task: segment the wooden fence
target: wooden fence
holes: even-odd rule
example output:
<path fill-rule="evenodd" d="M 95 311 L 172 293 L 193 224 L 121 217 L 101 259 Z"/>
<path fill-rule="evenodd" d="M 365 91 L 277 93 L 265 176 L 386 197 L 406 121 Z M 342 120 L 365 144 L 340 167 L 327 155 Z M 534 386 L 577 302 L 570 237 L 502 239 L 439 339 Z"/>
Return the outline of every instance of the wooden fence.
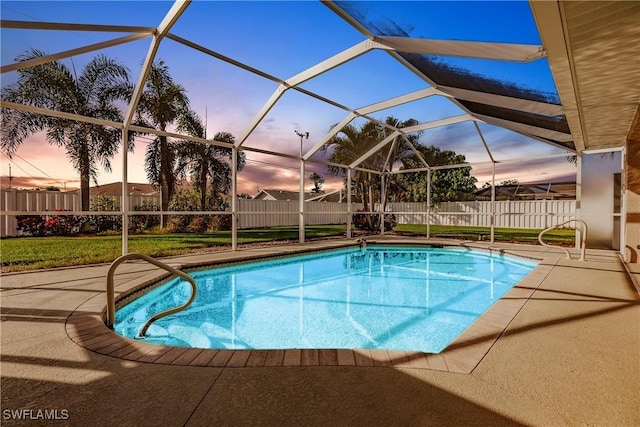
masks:
<path fill-rule="evenodd" d="M 387 205 L 387 211 L 395 213 L 398 224 L 427 224 L 462 226 L 490 226 L 492 209 L 490 201 L 472 201 L 470 202 L 445 202 L 429 209 L 426 203 L 396 203 Z M 537 200 L 533 201 L 503 201 L 495 202 L 495 227 L 540 229 L 563 222 L 575 216 L 576 204 L 575 200 Z M 0 208 L 3 212 L 0 224 L 0 235 L 5 236 L 17 236 L 15 217 L 4 213 L 12 211 L 28 212 L 59 211 L 80 211 L 80 195 L 76 192 L 56 192 L 17 190 L 13 189 L 0 191 Z M 279 226 L 299 225 L 298 201 L 273 201 L 246 199 L 238 199 L 238 229 Z M 305 206 L 305 225 L 333 224 L 346 224 L 347 216 L 347 203 L 307 202 Z M 160 205 L 159 196 L 130 196 L 129 202 L 132 209 L 145 203 Z M 360 204 L 352 204 L 352 213 L 362 208 Z"/>

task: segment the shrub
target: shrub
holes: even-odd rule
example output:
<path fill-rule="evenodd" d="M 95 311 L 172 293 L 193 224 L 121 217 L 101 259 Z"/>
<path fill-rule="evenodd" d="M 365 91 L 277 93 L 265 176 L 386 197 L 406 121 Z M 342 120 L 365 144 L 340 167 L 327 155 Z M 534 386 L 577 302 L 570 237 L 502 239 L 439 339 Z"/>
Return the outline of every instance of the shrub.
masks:
<path fill-rule="evenodd" d="M 165 223 L 165 228 L 168 233 L 176 233 L 183 232 L 186 228 L 186 224 L 183 223 L 184 216 L 170 216 L 166 224 Z"/>
<path fill-rule="evenodd" d="M 119 215 L 95 215 L 97 216 L 92 216 L 89 222 L 92 230 L 99 233 L 109 231 L 120 231 L 122 228 L 122 217 Z M 119 204 L 116 198 L 103 194 L 97 194 L 92 200 L 90 211 L 119 211 Z"/>
<path fill-rule="evenodd" d="M 66 236 L 79 233 L 83 223 L 86 222 L 84 218 L 73 215 L 69 216 L 56 215 L 54 216 L 48 216 L 44 224 L 47 235 Z"/>
<path fill-rule="evenodd" d="M 173 196 L 169 204 L 169 210 L 174 211 L 198 211 L 199 209 L 200 200 L 199 191 L 192 189 L 180 189 Z M 167 231 L 172 232 L 186 232 L 192 220 L 192 215 L 171 215 L 166 225 Z"/>
<path fill-rule="evenodd" d="M 17 230 L 27 235 L 36 237 L 43 236 L 66 236 L 79 233 L 85 219 L 83 217 L 74 215 L 20 215 L 16 217 L 17 223 Z"/>
<path fill-rule="evenodd" d="M 200 233 L 206 231 L 209 227 L 209 223 L 208 219 L 204 216 L 193 216 L 190 221 L 187 227 L 188 232 Z"/>
<path fill-rule="evenodd" d="M 231 215 L 213 215 L 209 216 L 197 215 L 172 215 L 169 220 L 166 227 L 168 232 L 190 232 L 223 231 L 230 230 L 232 224 Z M 200 192 L 196 189 L 181 189 L 173 197 L 169 205 L 169 209 L 175 211 L 191 211 L 195 212 L 200 211 Z M 206 202 L 207 206 L 202 210 L 223 211 L 228 208 L 228 203 L 222 198 L 209 196 Z"/>
<path fill-rule="evenodd" d="M 353 216 L 353 223 L 355 228 L 360 230 L 369 231 L 380 231 L 380 214 L 375 214 L 355 213 Z M 397 224 L 396 218 L 394 214 L 384 214 L 384 231 L 391 231 Z"/>
<path fill-rule="evenodd" d="M 231 230 L 232 226 L 232 215 L 215 215 L 211 221 L 210 230 L 213 231 L 226 231 Z"/>
<path fill-rule="evenodd" d="M 32 236 L 45 236 L 45 220 L 43 216 L 37 215 L 20 215 L 16 217 L 17 225 L 17 230 L 27 235 Z"/>
<path fill-rule="evenodd" d="M 133 215 L 129 217 L 129 227 L 131 232 L 136 233 L 140 233 L 151 229 L 158 226 L 160 223 L 160 215 Z M 159 206 L 148 200 L 141 204 L 133 207 L 133 211 L 158 211 L 160 210 Z"/>

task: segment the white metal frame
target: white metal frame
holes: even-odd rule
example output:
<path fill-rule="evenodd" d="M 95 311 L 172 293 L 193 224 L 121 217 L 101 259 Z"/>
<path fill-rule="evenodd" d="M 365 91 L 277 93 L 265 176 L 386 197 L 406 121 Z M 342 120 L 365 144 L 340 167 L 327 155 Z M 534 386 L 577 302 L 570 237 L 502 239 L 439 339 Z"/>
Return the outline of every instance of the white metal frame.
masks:
<path fill-rule="evenodd" d="M 500 43 L 466 42 L 420 39 L 401 37 L 377 37 L 364 28 L 332 2 L 322 2 L 360 31 L 367 39 L 285 80 L 270 75 L 262 71 L 170 33 L 171 28 L 189 6 L 192 0 L 176 0 L 157 28 L 128 26 L 22 22 L 18 21 L 1 21 L 0 26 L 7 28 L 117 32 L 129 32 L 129 35 L 54 54 L 36 60 L 11 64 L 0 68 L 0 74 L 11 71 L 150 37 L 151 41 L 123 122 L 119 123 L 2 101 L 2 107 L 109 126 L 123 130 L 123 196 L 127 190 L 128 132 L 136 131 L 217 145 L 224 143 L 173 133 L 133 126 L 132 121 L 150 69 L 162 40 L 167 38 L 277 83 L 278 87 L 249 123 L 233 147 L 231 215 L 233 219 L 232 234 L 232 249 L 237 250 L 237 173 L 236 162 L 239 150 L 268 154 L 286 158 L 298 158 L 287 154 L 243 146 L 251 134 L 287 90 L 293 89 L 347 111 L 346 117 L 311 148 L 300 156 L 300 195 L 304 193 L 304 177 L 306 161 L 344 168 L 347 174 L 348 225 L 351 221 L 351 174 L 354 169 L 382 175 L 384 180 L 387 174 L 427 171 L 429 184 L 432 170 L 471 166 L 471 164 L 452 165 L 437 167 L 431 166 L 420 156 L 424 168 L 392 172 L 387 160 L 383 171 L 369 170 L 359 167 L 362 162 L 400 136 L 406 140 L 406 134 L 472 120 L 493 166 L 492 200 L 495 199 L 495 160 L 477 124 L 481 121 L 509 129 L 548 143 L 547 137 L 566 143 L 571 140 L 571 135 L 471 113 L 456 98 L 540 114 L 551 115 L 562 114 L 561 106 L 437 85 L 401 58 L 395 51 L 528 62 L 543 57 L 547 54 L 541 46 Z M 375 49 L 386 51 L 428 84 L 427 88 L 353 110 L 300 87 L 299 85 Z M 392 132 L 361 157 L 346 165 L 311 159 L 327 142 L 357 116 L 379 123 Z M 434 95 L 445 96 L 466 114 L 399 129 L 370 117 L 371 113 L 428 97 Z M 123 217 L 122 254 L 128 253 L 128 199 L 123 197 L 122 213 Z M 300 243 L 304 243 L 304 198 L 300 196 Z M 415 147 L 409 144 L 415 153 L 419 154 Z M 351 234 L 348 226 L 347 235 Z"/>

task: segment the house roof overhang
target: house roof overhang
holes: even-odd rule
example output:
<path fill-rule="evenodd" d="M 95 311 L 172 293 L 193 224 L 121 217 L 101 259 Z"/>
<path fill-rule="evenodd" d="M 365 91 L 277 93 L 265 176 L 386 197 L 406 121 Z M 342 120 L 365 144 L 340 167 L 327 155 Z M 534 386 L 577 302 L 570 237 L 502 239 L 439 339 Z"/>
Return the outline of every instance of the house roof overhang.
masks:
<path fill-rule="evenodd" d="M 640 3 L 636 1 L 611 1 L 603 2 L 581 1 L 530 1 L 531 7 L 563 107 L 563 111 L 569 126 L 577 151 L 602 150 L 616 150 L 624 147 L 628 136 L 632 131 L 632 123 L 638 107 L 640 95 Z"/>

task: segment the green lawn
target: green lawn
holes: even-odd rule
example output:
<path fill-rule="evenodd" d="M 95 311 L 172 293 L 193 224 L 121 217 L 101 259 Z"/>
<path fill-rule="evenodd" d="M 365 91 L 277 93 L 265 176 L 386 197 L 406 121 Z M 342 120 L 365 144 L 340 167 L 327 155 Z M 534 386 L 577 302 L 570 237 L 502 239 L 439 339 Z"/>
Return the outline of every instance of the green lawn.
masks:
<path fill-rule="evenodd" d="M 121 255 L 121 235 L 106 236 L 38 237 L 4 238 L 0 240 L 0 264 L 3 272 L 16 271 L 111 262 Z M 128 246 L 130 252 L 139 252 L 156 257 L 211 251 L 227 246 L 231 246 L 231 230 L 222 232 L 173 234 L 146 234 L 129 236 Z M 298 226 L 261 229 L 238 230 L 238 244 L 244 244 L 298 239 Z M 306 239 L 345 235 L 345 225 L 306 226 Z"/>
<path fill-rule="evenodd" d="M 43 237 L 6 238 L 0 239 L 0 263 L 2 272 L 16 271 L 111 262 L 121 255 L 121 239 L 119 235 L 107 236 Z M 181 234 L 146 234 L 129 236 L 129 252 L 139 252 L 156 257 L 211 251 L 231 246 L 231 231 L 224 232 Z M 238 230 L 238 244 L 245 244 L 290 240 L 295 242 L 298 238 L 298 226 L 243 230 Z M 489 240 L 490 228 L 483 227 L 431 226 L 431 236 L 477 240 Z M 504 229 L 500 228 L 495 230 L 496 241 L 528 243 L 536 243 L 539 230 L 513 229 Z M 306 239 L 335 236 L 343 236 L 345 232 L 345 225 L 306 226 Z M 573 245 L 575 231 L 571 230 L 555 230 L 546 234 L 545 241 L 565 245 Z M 395 230 L 397 233 L 424 235 L 427 227 L 420 225 L 398 225 Z"/>
<path fill-rule="evenodd" d="M 490 227 L 462 227 L 430 225 L 430 236 L 434 238 L 454 238 L 468 240 L 490 240 Z M 543 230 L 530 229 L 495 228 L 494 233 L 495 241 L 508 242 L 537 244 L 539 233 Z M 545 242 L 566 246 L 573 246 L 575 237 L 575 230 L 569 229 L 561 229 L 557 230 L 553 230 L 545 234 L 544 239 Z M 420 225 L 400 224 L 393 230 L 399 233 L 407 234 L 426 235 L 426 225 Z"/>

